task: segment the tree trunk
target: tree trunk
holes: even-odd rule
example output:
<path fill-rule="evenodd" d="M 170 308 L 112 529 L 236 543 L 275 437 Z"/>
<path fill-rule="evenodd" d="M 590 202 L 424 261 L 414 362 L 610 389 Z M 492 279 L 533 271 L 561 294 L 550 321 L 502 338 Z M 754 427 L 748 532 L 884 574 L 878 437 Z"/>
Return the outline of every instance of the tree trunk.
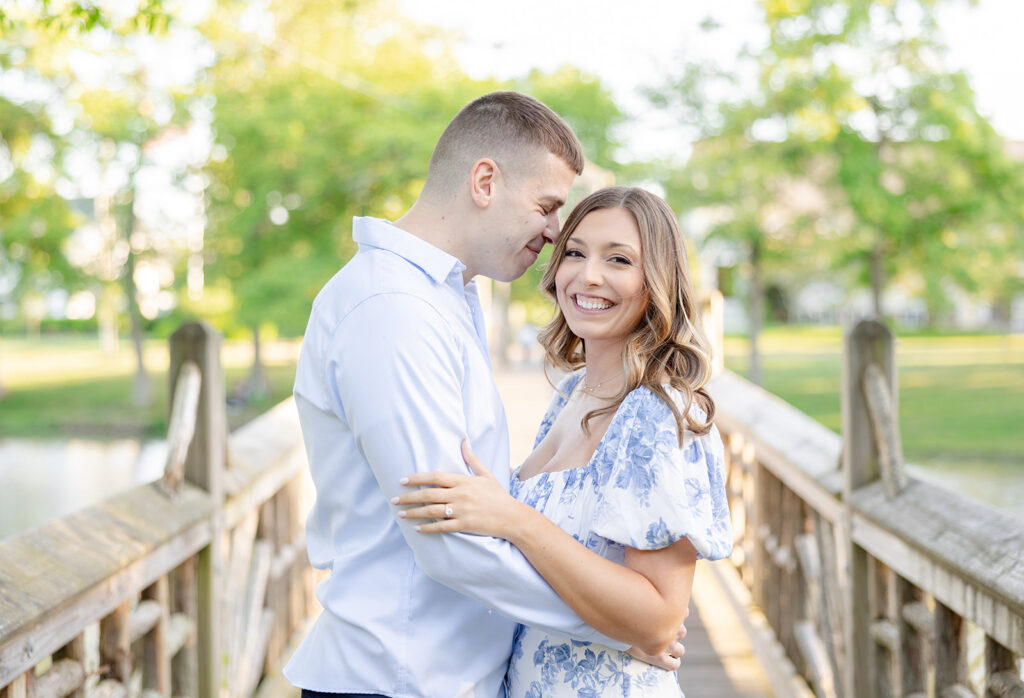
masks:
<path fill-rule="evenodd" d="M 878 321 L 883 321 L 882 300 L 882 295 L 884 287 L 883 252 L 881 242 L 877 242 L 871 251 L 870 260 L 870 268 L 874 317 Z"/>
<path fill-rule="evenodd" d="M 269 394 L 269 389 L 261 354 L 260 329 L 258 324 L 252 325 L 253 353 L 253 361 L 248 382 L 246 393 L 247 402 L 255 402 L 263 399 Z"/>
<path fill-rule="evenodd" d="M 129 247 L 124 278 L 124 289 L 127 297 L 130 323 L 130 330 L 136 361 L 136 370 L 133 387 L 133 406 L 138 407 L 145 407 L 151 402 L 152 392 L 149 376 L 145 366 L 144 357 L 144 339 L 142 325 L 142 319 L 138 304 L 137 289 L 134 279 L 135 263 L 135 253 Z"/>
<path fill-rule="evenodd" d="M 760 242 L 756 241 L 752 244 L 750 254 L 751 270 L 749 304 L 749 331 L 750 353 L 749 380 L 758 385 L 762 385 L 761 359 L 759 341 L 762 325 L 764 298 L 764 291 L 761 271 L 761 249 Z"/>

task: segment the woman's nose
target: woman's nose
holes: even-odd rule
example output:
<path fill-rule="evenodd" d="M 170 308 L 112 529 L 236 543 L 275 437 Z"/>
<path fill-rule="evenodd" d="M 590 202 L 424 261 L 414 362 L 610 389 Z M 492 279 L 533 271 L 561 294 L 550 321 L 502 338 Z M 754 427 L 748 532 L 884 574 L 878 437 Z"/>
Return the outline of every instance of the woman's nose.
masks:
<path fill-rule="evenodd" d="M 584 282 L 589 286 L 598 286 L 603 282 L 603 278 L 598 261 L 593 259 L 588 259 L 585 264 L 584 269 Z"/>

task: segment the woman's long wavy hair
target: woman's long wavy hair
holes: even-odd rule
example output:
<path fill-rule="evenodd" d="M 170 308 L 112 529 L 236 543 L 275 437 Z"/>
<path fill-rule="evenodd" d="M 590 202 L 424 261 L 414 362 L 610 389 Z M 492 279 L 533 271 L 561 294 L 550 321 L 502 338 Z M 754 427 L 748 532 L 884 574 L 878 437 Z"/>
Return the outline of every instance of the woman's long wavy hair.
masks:
<path fill-rule="evenodd" d="M 621 358 L 626 383 L 609 405 L 586 414 L 581 425 L 586 432 L 590 420 L 597 416 L 614 412 L 629 393 L 640 386 L 645 386 L 670 408 L 676 420 L 680 447 L 683 443 L 684 428 L 701 435 L 711 430 L 716 405 L 704 388 L 711 375 L 710 346 L 701 330 L 695 296 L 689 277 L 684 240 L 673 211 L 662 199 L 639 188 L 615 186 L 596 191 L 585 198 L 572 210 L 558 239 L 541 283 L 542 290 L 557 303 L 555 276 L 563 259 L 567 242 L 580 222 L 592 211 L 620 207 L 631 214 L 639 229 L 641 245 L 641 268 L 648 300 L 643 314 L 624 345 Z M 555 367 L 568 372 L 584 365 L 586 358 L 585 342 L 573 333 L 559 307 L 554 317 L 541 331 L 538 338 L 546 353 L 546 361 Z M 684 415 L 662 385 L 665 376 L 684 397 L 683 405 L 697 404 L 703 411 L 707 421 L 699 421 L 689 408 Z"/>

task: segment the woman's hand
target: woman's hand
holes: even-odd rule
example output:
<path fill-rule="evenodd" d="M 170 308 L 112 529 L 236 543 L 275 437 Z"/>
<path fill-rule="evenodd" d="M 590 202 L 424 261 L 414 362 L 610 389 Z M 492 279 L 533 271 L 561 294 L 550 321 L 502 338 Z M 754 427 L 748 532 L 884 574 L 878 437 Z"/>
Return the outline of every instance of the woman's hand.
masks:
<path fill-rule="evenodd" d="M 392 498 L 392 504 L 410 507 L 397 513 L 400 518 L 435 520 L 418 524 L 414 529 L 424 533 L 453 532 L 467 532 L 493 536 L 510 540 L 526 517 L 536 513 L 533 509 L 515 500 L 471 451 L 467 441 L 462 441 L 462 455 L 474 476 L 441 472 L 416 473 L 400 481 L 405 487 L 423 487 Z"/>
<path fill-rule="evenodd" d="M 629 648 L 627 652 L 630 656 L 651 665 L 670 671 L 676 671 L 681 665 L 681 660 L 685 650 L 683 642 L 687 632 L 684 624 L 680 627 L 675 640 L 660 655 L 652 655 L 647 653 L 635 646 Z M 686 616 L 690 615 L 687 607 Z"/>

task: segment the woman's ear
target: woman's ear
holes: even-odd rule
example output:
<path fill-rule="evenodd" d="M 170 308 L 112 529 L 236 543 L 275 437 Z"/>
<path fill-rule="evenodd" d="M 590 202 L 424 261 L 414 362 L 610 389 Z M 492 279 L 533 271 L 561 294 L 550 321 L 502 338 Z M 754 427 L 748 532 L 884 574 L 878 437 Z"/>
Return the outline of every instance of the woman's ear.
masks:
<path fill-rule="evenodd" d="M 483 208 L 489 206 L 494 196 L 501 173 L 496 162 L 489 158 L 484 158 L 477 161 L 472 167 L 469 181 L 471 198 L 478 207 Z"/>

